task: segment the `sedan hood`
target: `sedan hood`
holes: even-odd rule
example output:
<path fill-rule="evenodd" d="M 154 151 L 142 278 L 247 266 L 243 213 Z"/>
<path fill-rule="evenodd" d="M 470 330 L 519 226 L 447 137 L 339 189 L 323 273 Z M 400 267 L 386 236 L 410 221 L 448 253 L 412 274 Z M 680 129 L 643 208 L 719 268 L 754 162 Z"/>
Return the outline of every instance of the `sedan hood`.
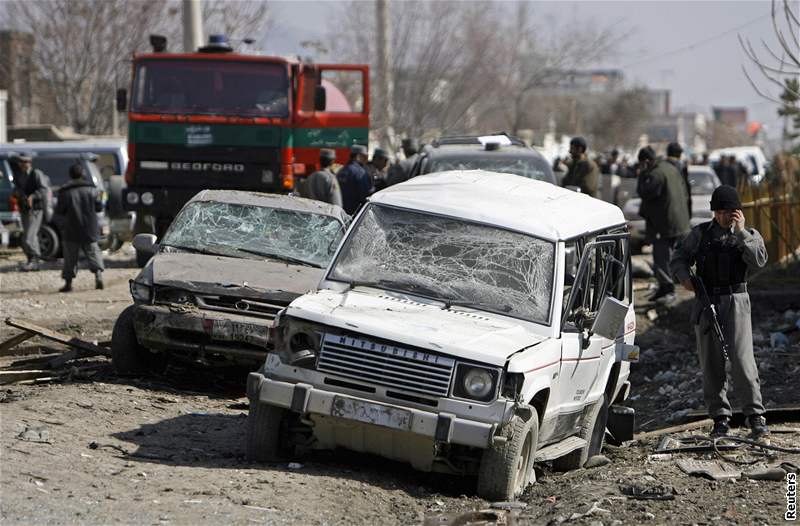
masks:
<path fill-rule="evenodd" d="M 358 333 L 368 338 L 373 337 L 446 354 L 451 356 L 503 367 L 509 355 L 543 341 L 546 337 L 534 331 L 537 326 L 531 323 L 506 317 L 458 307 L 443 310 L 441 302 L 422 303 L 406 295 L 362 287 L 342 293 L 322 290 L 304 295 L 292 302 L 287 311 L 287 315 Z"/>
<path fill-rule="evenodd" d="M 154 256 L 148 265 L 152 267 L 152 279 L 154 285 L 169 286 L 197 292 L 228 294 L 262 296 L 266 293 L 271 296 L 284 297 L 289 301 L 295 297 L 316 288 L 325 271 L 324 269 L 282 262 L 235 258 L 222 256 L 187 253 L 161 253 Z"/>

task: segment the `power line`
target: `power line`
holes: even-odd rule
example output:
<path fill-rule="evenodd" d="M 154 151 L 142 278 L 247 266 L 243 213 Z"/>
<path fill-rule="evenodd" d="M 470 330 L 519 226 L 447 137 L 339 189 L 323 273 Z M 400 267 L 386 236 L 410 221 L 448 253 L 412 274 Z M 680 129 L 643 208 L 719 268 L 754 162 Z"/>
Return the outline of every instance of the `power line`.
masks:
<path fill-rule="evenodd" d="M 621 69 L 625 69 L 635 65 L 663 58 L 688 51 L 720 38 L 761 21 L 762 20 L 770 17 L 772 14 L 767 14 L 740 25 L 727 30 L 723 32 L 701 40 L 683 47 L 634 61 L 628 64 L 621 66 Z"/>

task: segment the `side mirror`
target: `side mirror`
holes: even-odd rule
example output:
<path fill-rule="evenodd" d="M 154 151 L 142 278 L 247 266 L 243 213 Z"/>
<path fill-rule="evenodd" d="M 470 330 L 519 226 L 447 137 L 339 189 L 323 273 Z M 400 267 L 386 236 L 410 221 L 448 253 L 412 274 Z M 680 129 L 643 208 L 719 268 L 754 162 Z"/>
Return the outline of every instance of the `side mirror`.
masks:
<path fill-rule="evenodd" d="M 156 243 L 157 237 L 152 234 L 142 233 L 135 236 L 132 241 L 132 244 L 136 251 L 146 254 L 151 255 L 155 254 L 159 247 L 158 243 Z"/>
<path fill-rule="evenodd" d="M 314 97 L 314 111 L 324 111 L 326 108 L 326 90 L 324 86 L 318 85 L 315 90 Z"/>
<path fill-rule="evenodd" d="M 610 296 L 606 296 L 602 301 L 598 312 L 591 329 L 592 333 L 597 334 L 605 338 L 612 340 L 616 339 L 624 325 L 625 318 L 630 307 L 625 303 Z"/>
<path fill-rule="evenodd" d="M 118 112 L 123 112 L 127 111 L 127 91 L 124 87 L 116 90 L 116 108 Z"/>

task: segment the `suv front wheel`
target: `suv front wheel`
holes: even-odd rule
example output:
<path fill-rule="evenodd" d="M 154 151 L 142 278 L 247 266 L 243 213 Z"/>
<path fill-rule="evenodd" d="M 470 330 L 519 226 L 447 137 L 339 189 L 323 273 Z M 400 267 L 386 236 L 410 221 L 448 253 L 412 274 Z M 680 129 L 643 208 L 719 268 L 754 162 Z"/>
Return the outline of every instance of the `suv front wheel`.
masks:
<path fill-rule="evenodd" d="M 282 423 L 287 412 L 285 409 L 266 404 L 256 400 L 250 400 L 246 434 L 246 458 L 251 461 L 266 462 L 278 461 L 282 458 L 280 454 L 282 449 L 281 438 Z"/>
<path fill-rule="evenodd" d="M 535 482 L 534 459 L 537 447 L 539 426 L 537 411 L 531 407 L 531 413 L 527 420 L 516 414 L 504 428 L 503 434 L 505 441 L 497 441 L 483 452 L 479 470 L 477 492 L 480 497 L 489 500 L 514 500 L 524 491 L 528 484 Z"/>

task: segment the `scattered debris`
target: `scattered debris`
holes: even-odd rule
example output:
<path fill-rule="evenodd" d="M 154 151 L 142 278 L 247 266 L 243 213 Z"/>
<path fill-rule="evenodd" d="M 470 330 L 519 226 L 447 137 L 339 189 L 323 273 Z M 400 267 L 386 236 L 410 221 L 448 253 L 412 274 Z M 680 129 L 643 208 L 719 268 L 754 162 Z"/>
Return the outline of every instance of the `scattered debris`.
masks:
<path fill-rule="evenodd" d="M 661 484 L 641 484 L 635 483 L 620 486 L 620 491 L 629 498 L 640 500 L 674 500 L 676 492 L 672 486 Z"/>
<path fill-rule="evenodd" d="M 49 431 L 44 427 L 37 427 L 35 428 L 27 427 L 16 437 L 20 440 L 30 442 L 52 444 L 52 442 L 49 436 Z"/>
<path fill-rule="evenodd" d="M 587 460 L 584 464 L 583 468 L 589 469 L 604 466 L 611 463 L 609 458 L 603 455 L 594 455 Z"/>
<path fill-rule="evenodd" d="M 707 460 L 682 459 L 677 462 L 678 467 L 688 475 L 704 476 L 714 480 L 724 480 L 728 479 L 739 478 L 742 474 L 740 470 L 728 464 L 718 460 L 711 461 Z"/>
<path fill-rule="evenodd" d="M 490 508 L 496 509 L 507 510 L 509 511 L 514 510 L 518 510 L 527 508 L 528 504 L 523 502 L 517 501 L 511 502 L 495 502 L 490 504 Z"/>
<path fill-rule="evenodd" d="M 610 511 L 599 507 L 599 501 L 595 501 L 589 505 L 584 506 L 576 512 L 571 515 L 568 520 L 576 520 L 585 517 L 593 516 L 595 514 L 604 514 L 611 513 Z"/>
<path fill-rule="evenodd" d="M 786 476 L 786 472 L 780 467 L 760 467 L 744 473 L 744 476 L 753 480 L 760 480 L 783 481 Z"/>

